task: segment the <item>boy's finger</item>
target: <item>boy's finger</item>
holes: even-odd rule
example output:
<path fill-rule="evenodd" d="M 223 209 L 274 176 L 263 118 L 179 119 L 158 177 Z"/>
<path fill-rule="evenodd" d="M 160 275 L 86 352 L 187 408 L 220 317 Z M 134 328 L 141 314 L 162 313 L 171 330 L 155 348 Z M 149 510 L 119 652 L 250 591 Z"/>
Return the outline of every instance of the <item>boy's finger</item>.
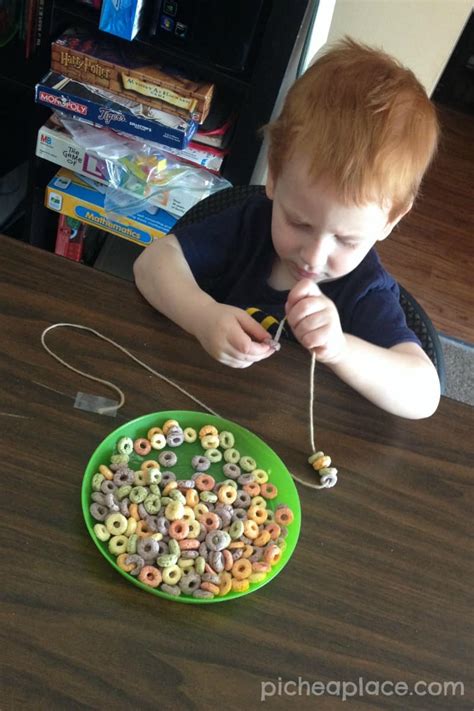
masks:
<path fill-rule="evenodd" d="M 243 310 L 239 317 L 239 321 L 244 331 L 252 340 L 262 344 L 269 336 L 268 331 L 249 314 Z"/>
<path fill-rule="evenodd" d="M 309 297 L 314 297 L 322 295 L 322 293 L 318 285 L 309 279 L 300 279 L 291 290 L 288 296 L 286 307 L 287 313 L 299 300 Z"/>

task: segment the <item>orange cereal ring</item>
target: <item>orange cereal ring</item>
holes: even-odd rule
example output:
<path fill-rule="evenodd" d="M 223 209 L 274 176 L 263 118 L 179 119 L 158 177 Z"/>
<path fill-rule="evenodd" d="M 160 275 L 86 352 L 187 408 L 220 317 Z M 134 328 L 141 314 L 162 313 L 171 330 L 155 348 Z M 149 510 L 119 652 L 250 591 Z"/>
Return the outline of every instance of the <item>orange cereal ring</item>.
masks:
<path fill-rule="evenodd" d="M 245 558 L 249 558 L 254 552 L 254 546 L 250 545 L 251 544 L 246 544 L 243 550 L 242 557 Z"/>
<path fill-rule="evenodd" d="M 243 486 L 243 490 L 247 493 L 252 497 L 256 496 L 260 494 L 260 485 L 256 482 L 251 482 Z"/>
<path fill-rule="evenodd" d="M 196 539 L 181 539 L 183 540 L 178 540 L 178 544 L 179 544 L 181 550 L 191 550 L 199 548 L 200 544 L 200 541 Z"/>
<path fill-rule="evenodd" d="M 231 570 L 234 563 L 234 559 L 229 549 L 223 549 L 221 552 L 223 557 L 224 563 L 224 569 L 225 571 L 229 571 Z"/>
<path fill-rule="evenodd" d="M 169 430 L 173 427 L 179 427 L 179 424 L 177 420 L 173 419 L 168 419 L 162 426 L 162 431 L 165 436 L 168 434 Z"/>
<path fill-rule="evenodd" d="M 271 536 L 269 531 L 264 529 L 254 541 L 255 546 L 260 546 L 258 547 L 264 546 L 271 540 Z"/>
<path fill-rule="evenodd" d="M 220 578 L 219 596 L 223 596 L 228 594 L 232 588 L 232 579 L 231 575 L 227 572 L 222 572 Z"/>
<path fill-rule="evenodd" d="M 281 550 L 278 546 L 274 544 L 270 544 L 264 551 L 264 561 L 272 566 L 279 562 L 282 554 Z"/>
<path fill-rule="evenodd" d="M 188 535 L 189 531 L 189 525 L 186 521 L 182 519 L 178 519 L 171 522 L 168 530 L 169 536 L 177 540 L 185 539 Z"/>
<path fill-rule="evenodd" d="M 130 555 L 127 553 L 123 553 L 118 556 L 117 557 L 116 561 L 118 566 L 123 570 L 127 572 L 129 572 L 134 569 L 135 565 L 136 564 L 132 563 L 126 564 L 125 562 L 126 558 Z"/>
<path fill-rule="evenodd" d="M 147 439 L 150 440 L 154 434 L 163 434 L 163 430 L 159 427 L 153 427 L 147 431 Z"/>
<path fill-rule="evenodd" d="M 247 579 L 240 579 L 232 578 L 232 590 L 235 592 L 244 592 L 248 590 L 249 586 L 249 580 Z"/>
<path fill-rule="evenodd" d="M 252 565 L 250 561 L 244 558 L 240 558 L 239 560 L 235 561 L 233 566 L 231 572 L 234 578 L 238 580 L 242 580 L 248 577 L 252 572 Z"/>
<path fill-rule="evenodd" d="M 208 531 L 215 530 L 219 528 L 220 523 L 220 519 L 218 515 L 213 512 L 208 512 L 203 514 L 198 517 L 198 521 L 204 525 Z"/>
<path fill-rule="evenodd" d="M 151 469 L 155 468 L 160 469 L 160 465 L 157 461 L 153 460 L 145 460 L 145 461 L 141 463 L 140 468 L 142 471 L 147 472 Z"/>
<path fill-rule="evenodd" d="M 185 497 L 186 501 L 186 505 L 192 507 L 190 508 L 194 508 L 199 502 L 199 496 L 195 489 L 188 489 L 186 492 Z"/>
<path fill-rule="evenodd" d="M 216 571 L 207 563 L 205 565 L 205 572 L 210 574 L 213 575 L 217 575 Z"/>
<path fill-rule="evenodd" d="M 136 520 L 137 522 L 140 521 L 140 517 L 138 511 L 138 504 L 134 503 L 130 503 L 132 504 L 129 504 L 129 512 L 130 516 Z"/>
<path fill-rule="evenodd" d="M 249 519 L 244 522 L 244 534 L 247 538 L 254 539 L 258 537 L 259 533 L 259 528 L 257 523 L 253 519 Z"/>
<path fill-rule="evenodd" d="M 268 514 L 267 510 L 260 506 L 255 505 L 251 505 L 247 512 L 248 518 L 254 521 L 259 525 L 263 524 L 267 520 Z"/>
<path fill-rule="evenodd" d="M 331 458 L 327 455 L 323 455 L 311 462 L 313 469 L 317 471 L 323 468 L 325 468 L 330 467 L 331 463 Z"/>
<path fill-rule="evenodd" d="M 201 474 L 196 477 L 195 481 L 195 485 L 198 490 L 203 491 L 209 491 L 213 489 L 215 485 L 215 481 L 213 477 L 209 475 L 205 474 Z"/>
<path fill-rule="evenodd" d="M 281 533 L 281 529 L 279 525 L 275 522 L 273 522 L 275 521 L 271 522 L 265 526 L 265 530 L 269 532 L 270 534 L 271 539 L 274 540 L 278 539 Z"/>
<path fill-rule="evenodd" d="M 255 572 L 268 572 L 270 569 L 270 564 L 262 561 L 257 561 L 252 563 L 252 570 Z"/>
<path fill-rule="evenodd" d="M 232 541 L 228 546 L 229 549 L 239 549 L 244 547 L 246 545 L 241 541 Z"/>
<path fill-rule="evenodd" d="M 237 490 L 234 486 L 228 485 L 223 485 L 219 488 L 218 495 L 218 499 L 221 503 L 228 504 L 233 504 L 237 497 Z"/>
<path fill-rule="evenodd" d="M 220 589 L 218 585 L 212 583 L 207 581 L 201 583 L 200 587 L 202 588 L 200 589 L 206 590 L 213 593 L 213 594 L 218 595 L 220 591 Z"/>
<path fill-rule="evenodd" d="M 200 440 L 203 436 L 210 435 L 218 436 L 218 431 L 216 427 L 212 425 L 204 425 L 199 431 L 199 436 Z"/>
<path fill-rule="evenodd" d="M 276 509 L 275 514 L 275 523 L 282 525 L 288 525 L 292 523 L 294 519 L 294 515 L 290 508 L 286 506 L 281 507 Z"/>
<path fill-rule="evenodd" d="M 143 438 L 139 438 L 134 441 L 133 446 L 134 450 L 138 455 L 145 456 L 151 451 L 151 445 L 148 439 Z"/>
<path fill-rule="evenodd" d="M 162 491 L 162 495 L 164 496 L 168 496 L 171 491 L 175 489 L 177 489 L 177 482 L 174 480 L 170 480 L 167 485 L 166 485 Z"/>
<path fill-rule="evenodd" d="M 142 568 L 137 578 L 142 582 L 154 588 L 158 587 L 162 581 L 162 577 L 161 573 L 158 568 L 148 565 Z"/>
<path fill-rule="evenodd" d="M 99 471 L 104 477 L 104 478 L 109 480 L 113 479 L 113 472 L 105 465 L 100 465 L 99 467 Z"/>
<path fill-rule="evenodd" d="M 140 538 L 145 538 L 150 536 L 154 533 L 150 528 L 146 521 L 140 519 L 137 524 L 136 530 L 135 531 L 136 535 Z"/>
<path fill-rule="evenodd" d="M 277 487 L 273 484 L 269 482 L 266 482 L 261 485 L 261 494 L 264 498 L 269 500 L 274 499 L 278 495 L 278 491 Z"/>

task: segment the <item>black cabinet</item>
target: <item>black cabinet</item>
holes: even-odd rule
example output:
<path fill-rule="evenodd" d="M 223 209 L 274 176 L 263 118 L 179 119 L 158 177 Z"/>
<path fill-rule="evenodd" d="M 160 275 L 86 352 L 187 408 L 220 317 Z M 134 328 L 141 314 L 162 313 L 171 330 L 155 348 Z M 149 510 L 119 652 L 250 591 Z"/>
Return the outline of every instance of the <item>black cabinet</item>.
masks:
<path fill-rule="evenodd" d="M 148 2 L 143 29 L 133 42 L 156 53 L 157 60 L 177 65 L 215 83 L 217 90 L 236 115 L 227 155 L 221 169 L 222 175 L 234 184 L 247 184 L 250 180 L 257 158 L 262 140 L 259 130 L 270 118 L 292 52 L 308 6 L 315 4 L 310 0 L 267 0 L 264 19 L 257 28 L 249 60 L 243 71 L 219 66 L 208 58 L 181 51 L 179 47 L 161 43 L 149 33 L 153 18 L 154 2 Z M 99 22 L 99 12 L 74 0 L 52 0 L 48 5 L 48 12 L 44 19 L 46 32 L 41 47 L 33 59 L 25 60 L 16 48 L 0 48 L 0 81 L 5 107 L 1 114 L 3 136 L 20 125 L 28 140 L 12 142 L 9 165 L 27 158 L 29 167 L 29 179 L 26 216 L 23 228 L 23 239 L 51 249 L 48 219 L 42 212 L 48 212 L 42 205 L 42 195 L 46 182 L 55 171 L 55 166 L 39 165 L 44 162 L 34 157 L 34 149 L 37 132 L 48 112 L 34 103 L 34 85 L 49 68 L 49 44 L 67 27 L 80 24 L 97 30 Z"/>

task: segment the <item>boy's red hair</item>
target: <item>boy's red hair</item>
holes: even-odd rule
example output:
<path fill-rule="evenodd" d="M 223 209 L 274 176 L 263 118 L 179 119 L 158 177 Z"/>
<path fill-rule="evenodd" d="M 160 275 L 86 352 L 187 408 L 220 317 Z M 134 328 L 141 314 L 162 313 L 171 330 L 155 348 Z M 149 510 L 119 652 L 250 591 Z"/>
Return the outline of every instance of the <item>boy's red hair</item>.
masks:
<path fill-rule="evenodd" d="M 310 178 L 316 180 L 322 176 L 335 186 L 344 203 L 359 205 L 374 201 L 381 205 L 390 204 L 390 219 L 395 218 L 409 208 L 417 193 L 423 176 L 436 151 L 439 129 L 436 112 L 424 89 L 413 73 L 384 52 L 345 38 L 316 60 L 289 90 L 280 117 L 265 128 L 269 138 L 269 165 L 273 178 L 277 179 L 285 162 L 294 154 L 308 156 Z"/>

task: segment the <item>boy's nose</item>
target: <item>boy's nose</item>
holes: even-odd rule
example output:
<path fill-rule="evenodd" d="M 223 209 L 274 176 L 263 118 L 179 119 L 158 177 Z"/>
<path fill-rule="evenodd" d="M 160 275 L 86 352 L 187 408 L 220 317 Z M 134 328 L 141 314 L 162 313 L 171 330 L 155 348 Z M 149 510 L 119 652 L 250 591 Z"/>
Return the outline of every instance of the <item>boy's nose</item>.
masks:
<path fill-rule="evenodd" d="M 305 249 L 302 254 L 302 257 L 305 263 L 306 268 L 310 271 L 315 271 L 326 264 L 330 250 L 330 239 L 326 237 L 319 237 L 313 239 L 310 244 Z"/>

